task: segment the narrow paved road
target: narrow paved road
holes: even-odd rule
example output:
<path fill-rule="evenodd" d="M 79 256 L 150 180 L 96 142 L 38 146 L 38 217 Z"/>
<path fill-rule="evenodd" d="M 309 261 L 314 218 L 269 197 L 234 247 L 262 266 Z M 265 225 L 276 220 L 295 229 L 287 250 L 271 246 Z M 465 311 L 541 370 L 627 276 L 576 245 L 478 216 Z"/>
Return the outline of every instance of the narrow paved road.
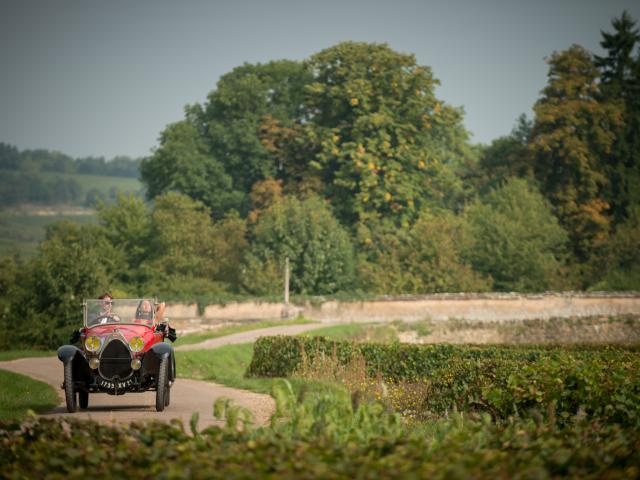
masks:
<path fill-rule="evenodd" d="M 253 412 L 257 424 L 261 425 L 267 423 L 274 409 L 274 402 L 270 396 L 232 388 L 209 382 L 178 378 L 171 390 L 171 404 L 162 412 L 155 412 L 155 392 L 131 393 L 120 396 L 113 396 L 106 394 L 91 394 L 89 398 L 89 409 L 71 414 L 67 412 L 61 387 L 63 380 L 63 371 L 61 362 L 55 357 L 43 357 L 39 358 L 27 358 L 4 362 L 0 362 L 0 368 L 23 374 L 52 385 L 60 396 L 60 405 L 42 416 L 59 417 L 71 416 L 107 422 L 120 422 L 143 421 L 156 419 L 166 421 L 176 418 L 181 419 L 187 428 L 192 412 L 199 412 L 200 417 L 199 426 L 220 425 L 213 417 L 213 401 L 219 397 L 227 397 Z M 327 325 L 325 324 L 305 324 L 299 325 L 273 327 L 226 336 L 196 344 L 177 347 L 176 350 L 188 350 L 218 347 L 224 345 L 252 342 L 260 336 L 269 335 L 294 335 Z"/>
<path fill-rule="evenodd" d="M 199 343 L 180 346 L 176 346 L 175 350 L 183 351 L 216 348 L 225 345 L 248 343 L 253 342 L 262 336 L 289 335 L 296 335 L 319 328 L 323 328 L 332 325 L 325 323 L 313 323 L 309 324 L 305 324 L 282 326 L 270 327 L 243 332 L 212 339 Z"/>

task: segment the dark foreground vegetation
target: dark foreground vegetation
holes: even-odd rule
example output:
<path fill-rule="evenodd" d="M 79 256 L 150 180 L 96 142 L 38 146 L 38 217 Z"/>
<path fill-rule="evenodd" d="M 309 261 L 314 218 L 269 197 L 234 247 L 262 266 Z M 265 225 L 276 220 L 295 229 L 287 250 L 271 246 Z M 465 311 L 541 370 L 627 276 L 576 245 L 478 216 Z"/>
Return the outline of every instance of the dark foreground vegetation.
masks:
<path fill-rule="evenodd" d="M 4 478 L 62 478 L 66 479 L 127 477 L 148 478 L 290 478 L 300 479 L 323 478 L 538 478 L 623 479 L 638 478 L 640 466 L 640 431 L 578 418 L 562 429 L 552 423 L 520 419 L 497 426 L 487 418 L 473 420 L 457 414 L 421 429 L 405 427 L 378 408 L 361 406 L 352 411 L 349 405 L 325 397 L 322 411 L 310 412 L 281 425 L 279 430 L 264 429 L 240 433 L 227 429 L 209 428 L 192 436 L 181 425 L 153 424 L 122 426 L 107 426 L 88 421 L 39 419 L 22 424 L 0 424 L 0 456 Z M 306 429 L 293 421 L 307 421 Z"/>
<path fill-rule="evenodd" d="M 98 207 L 98 224 L 88 225 L 61 222 L 51 226 L 33 259 L 10 258 L 0 259 L 0 308 L 1 348 L 27 346 L 57 347 L 79 323 L 79 302 L 108 290 L 119 297 L 148 295 L 204 303 L 245 296 L 272 297 L 280 292 L 285 258 L 290 259 L 293 294 L 354 296 L 446 292 L 581 290 L 640 290 L 640 72 L 640 35 L 634 20 L 624 12 L 602 36 L 603 57 L 576 45 L 550 55 L 548 82 L 535 105 L 533 119 L 520 118 L 512 134 L 484 146 L 471 144 L 460 110 L 435 97 L 436 80 L 430 68 L 416 63 L 415 56 L 397 52 L 385 45 L 345 42 L 322 51 L 301 62 L 283 60 L 257 65 L 245 64 L 222 76 L 204 103 L 188 106 L 184 118 L 166 127 L 153 154 L 140 162 L 140 177 L 146 189 L 148 203 L 132 195 Z"/>

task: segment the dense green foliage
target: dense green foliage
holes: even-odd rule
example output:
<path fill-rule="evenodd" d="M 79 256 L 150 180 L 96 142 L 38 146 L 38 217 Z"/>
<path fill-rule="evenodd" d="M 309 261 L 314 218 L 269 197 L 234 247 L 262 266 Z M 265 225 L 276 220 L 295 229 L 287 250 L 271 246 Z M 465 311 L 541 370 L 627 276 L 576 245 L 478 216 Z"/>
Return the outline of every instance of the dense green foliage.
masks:
<path fill-rule="evenodd" d="M 456 216 L 449 212 L 440 212 L 436 214 L 425 212 L 411 227 L 407 232 L 399 231 L 391 225 L 383 225 L 373 229 L 361 228 L 359 232 L 363 244 L 359 261 L 359 274 L 364 290 L 380 294 L 391 294 L 436 292 L 487 291 L 491 289 L 491 278 L 473 270 L 467 254 L 473 242 L 468 224 L 463 216 Z"/>
<path fill-rule="evenodd" d="M 621 122 L 621 116 L 615 104 L 603 100 L 598 81 L 599 73 L 593 61 L 591 53 L 579 46 L 574 45 L 565 51 L 554 53 L 549 60 L 549 81 L 534 109 L 536 115 L 530 147 L 533 153 L 536 173 L 544 192 L 555 207 L 558 216 L 570 233 L 576 253 L 581 260 L 585 259 L 606 240 L 610 221 L 607 214 L 608 204 L 603 194 L 607 179 L 602 164 L 604 158 L 610 154 L 616 131 Z"/>
<path fill-rule="evenodd" d="M 252 230 L 251 250 L 247 256 L 247 267 L 244 273 L 244 282 L 248 291 L 259 294 L 277 293 L 282 290 L 281 282 L 284 265 L 283 259 L 290 258 L 291 290 L 305 294 L 327 294 L 342 290 L 346 290 L 352 285 L 354 278 L 354 261 L 353 248 L 347 233 L 332 215 L 324 201 L 318 197 L 312 196 L 301 201 L 294 198 L 290 198 L 277 202 L 259 216 Z"/>
<path fill-rule="evenodd" d="M 315 159 L 310 159 L 309 167 L 317 169 L 340 219 L 348 224 L 386 218 L 406 226 L 424 208 L 431 206 L 453 206 L 460 189 L 459 182 L 450 168 L 465 152 L 467 134 L 461 123 L 461 112 L 445 104 L 434 96 L 437 83 L 428 67 L 418 65 L 413 55 L 399 54 L 386 46 L 346 42 L 325 50 L 311 57 L 308 65 L 314 73 L 314 80 L 307 88 L 307 106 L 312 117 L 308 134 L 319 142 L 319 150 Z"/>
<path fill-rule="evenodd" d="M 319 356 L 332 356 L 345 365 L 357 354 L 363 356 L 370 377 L 381 376 L 383 380 L 391 382 L 420 381 L 428 382 L 420 408 L 423 415 L 428 413 L 443 414 L 447 411 L 486 412 L 499 419 L 505 419 L 514 414 L 534 408 L 545 410 L 553 409 L 553 414 L 565 419 L 574 415 L 581 409 L 606 420 L 629 425 L 640 425 L 640 384 L 634 372 L 640 367 L 640 357 L 636 348 L 611 347 L 523 346 L 516 347 L 504 346 L 483 347 L 473 346 L 387 344 L 338 342 L 321 337 L 261 337 L 254 345 L 254 354 L 247 373 L 254 376 L 287 377 Z"/>
<path fill-rule="evenodd" d="M 603 96 L 608 102 L 616 102 L 622 114 L 622 127 L 617 130 L 611 153 L 604 158 L 605 173 L 609 181 L 605 193 L 615 223 L 624 221 L 632 215 L 632 210 L 640 204 L 640 93 L 640 59 L 634 53 L 640 40 L 640 33 L 629 13 L 625 11 L 620 17 L 613 20 L 614 33 L 603 32 L 602 48 L 607 52 L 606 56 L 595 56 L 595 62 L 601 72 L 601 88 Z"/>
<path fill-rule="evenodd" d="M 638 430 L 577 418 L 562 429 L 553 423 L 522 419 L 502 425 L 493 424 L 486 419 L 472 420 L 455 415 L 449 420 L 441 420 L 423 428 L 410 428 L 401 424 L 377 405 L 354 405 L 348 400 L 342 401 L 335 397 L 313 395 L 293 403 L 292 417 L 275 428 L 241 431 L 230 428 L 208 428 L 198 432 L 196 418 L 192 423 L 193 436 L 182 424 L 153 423 L 110 426 L 91 421 L 43 419 L 0 426 L 0 458 L 4 473 L 10 478 L 41 477 L 70 479 L 91 477 L 234 478 L 487 478 L 635 478 L 638 474 L 640 437 Z"/>
<path fill-rule="evenodd" d="M 468 236 L 473 239 L 467 254 L 475 270 L 491 278 L 495 290 L 538 291 L 549 289 L 562 289 L 563 285 L 560 276 L 566 251 L 567 235 L 558 223 L 544 197 L 525 180 L 511 177 L 502 186 L 492 190 L 481 200 L 477 200 L 469 205 L 465 211 L 471 232 Z"/>
<path fill-rule="evenodd" d="M 300 106 L 304 86 L 310 76 L 299 62 L 285 61 L 276 61 L 261 65 L 244 65 L 221 77 L 215 90 L 211 92 L 205 104 L 187 107 L 186 119 L 168 126 L 161 134 L 160 145 L 153 155 L 141 163 L 141 178 L 148 187 L 148 197 L 153 198 L 169 190 L 176 190 L 204 203 L 217 219 L 233 209 L 246 215 L 248 207 L 248 195 L 254 183 L 276 175 L 277 165 L 260 138 L 260 128 L 264 117 L 274 118 L 286 125 L 301 117 Z"/>

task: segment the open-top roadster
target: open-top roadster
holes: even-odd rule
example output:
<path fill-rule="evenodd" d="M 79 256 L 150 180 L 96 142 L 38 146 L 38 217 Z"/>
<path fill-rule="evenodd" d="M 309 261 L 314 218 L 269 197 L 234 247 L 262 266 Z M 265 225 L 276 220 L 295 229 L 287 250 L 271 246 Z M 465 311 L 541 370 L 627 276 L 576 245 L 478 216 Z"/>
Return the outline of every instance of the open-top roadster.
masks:
<path fill-rule="evenodd" d="M 101 392 L 116 395 L 132 392 L 156 391 L 156 409 L 161 412 L 170 403 L 170 390 L 175 380 L 176 369 L 173 348 L 165 339 L 176 340 L 175 331 L 163 320 L 164 304 L 147 299 L 106 299 L 100 300 L 84 300 L 83 305 L 84 326 L 72 341 L 80 341 L 80 348 L 73 345 L 63 345 L 58 350 L 58 357 L 64 365 L 64 387 L 67 411 L 76 412 L 79 403 L 81 409 L 88 408 L 89 394 Z"/>

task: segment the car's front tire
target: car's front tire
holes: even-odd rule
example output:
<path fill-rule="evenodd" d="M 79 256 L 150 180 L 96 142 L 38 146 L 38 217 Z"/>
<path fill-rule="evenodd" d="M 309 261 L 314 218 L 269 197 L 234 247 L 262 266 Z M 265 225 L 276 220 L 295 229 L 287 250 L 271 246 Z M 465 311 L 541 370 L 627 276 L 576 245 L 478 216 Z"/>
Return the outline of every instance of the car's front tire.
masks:
<path fill-rule="evenodd" d="M 169 392 L 168 381 L 168 356 L 163 356 L 160 363 L 157 380 L 156 399 L 156 410 L 159 412 L 163 411 L 166 405 L 168 405 Z"/>
<path fill-rule="evenodd" d="M 68 362 L 64 364 L 64 384 L 65 396 L 66 404 L 68 412 L 72 413 L 77 411 L 77 405 L 74 384 L 73 379 L 72 362 Z"/>

